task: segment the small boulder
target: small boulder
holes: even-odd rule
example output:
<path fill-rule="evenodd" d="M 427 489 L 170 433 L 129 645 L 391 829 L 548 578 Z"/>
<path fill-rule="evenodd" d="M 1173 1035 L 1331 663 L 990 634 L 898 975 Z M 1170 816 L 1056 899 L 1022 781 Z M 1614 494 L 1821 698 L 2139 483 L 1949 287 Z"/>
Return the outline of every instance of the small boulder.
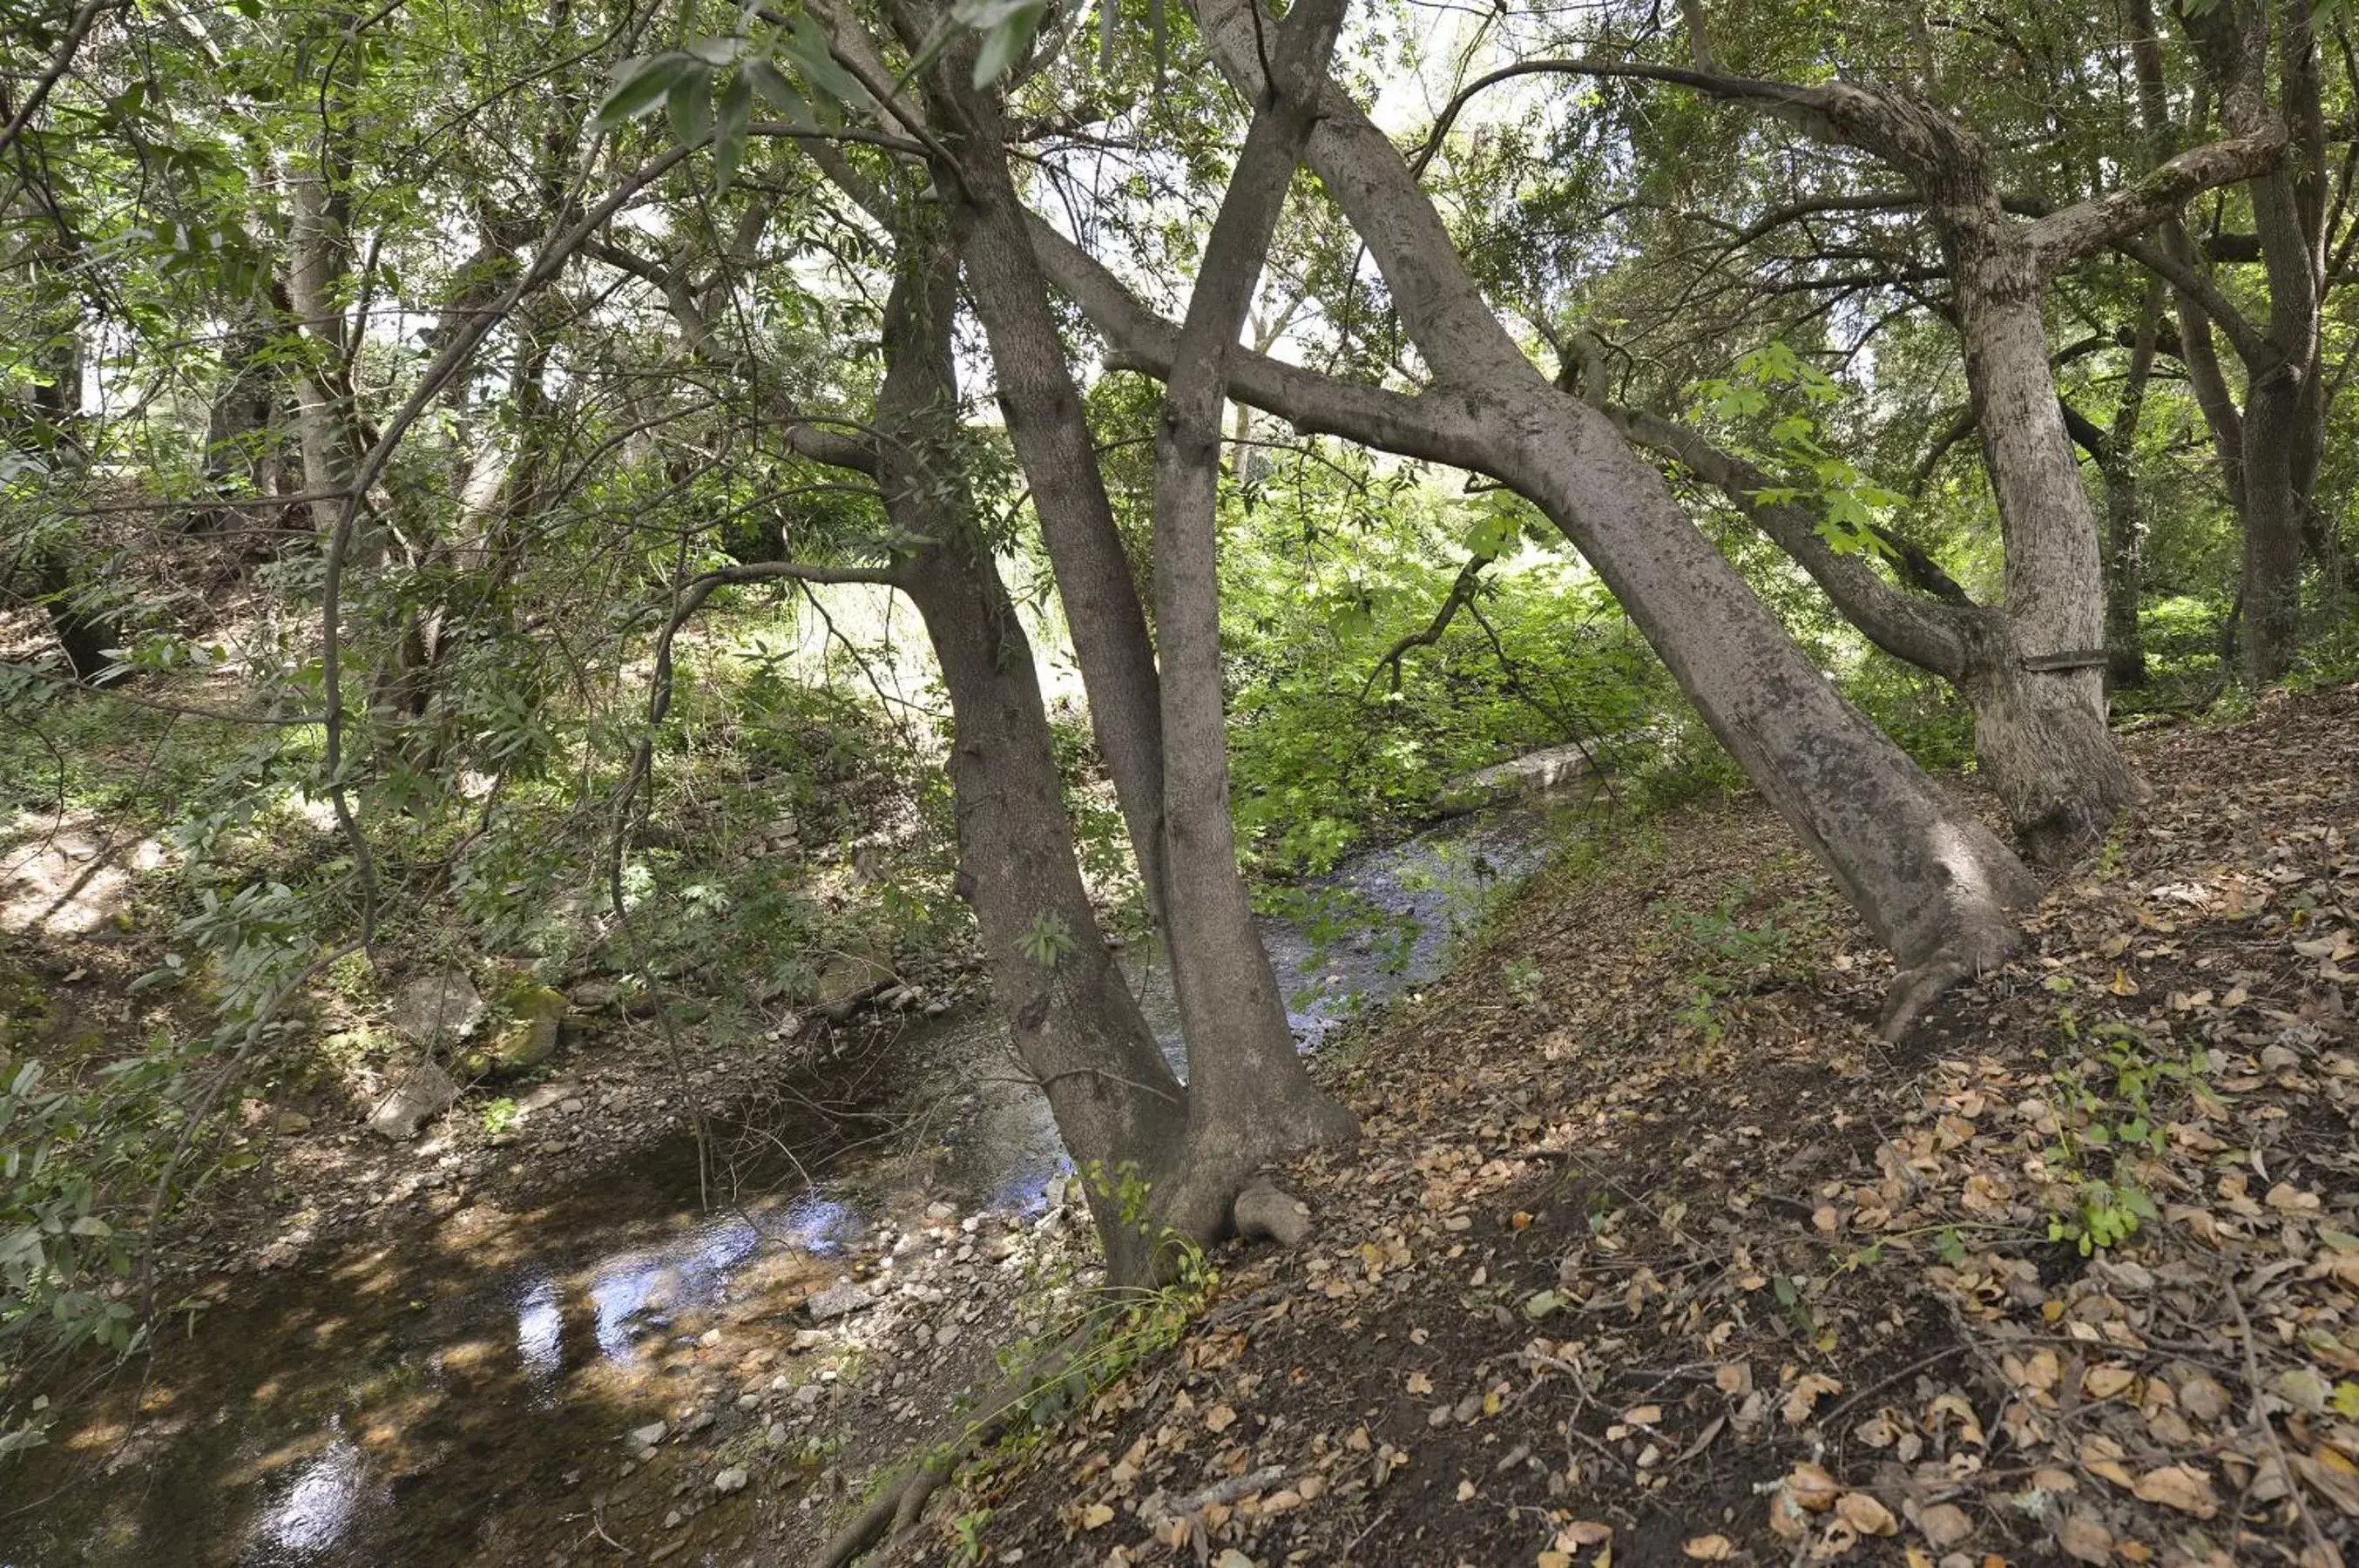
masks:
<path fill-rule="evenodd" d="M 1286 1248 L 1298 1245 L 1310 1231 L 1310 1214 L 1308 1203 L 1275 1187 L 1265 1179 L 1250 1183 L 1234 1201 L 1233 1218 L 1237 1233 L 1248 1239 L 1268 1239 Z"/>
<path fill-rule="evenodd" d="M 458 1088 L 446 1073 L 431 1062 L 419 1060 L 394 1068 L 387 1077 L 388 1087 L 368 1117 L 371 1130 L 388 1138 L 404 1141 L 415 1138 L 424 1123 L 443 1113 L 458 1099 Z"/>
<path fill-rule="evenodd" d="M 828 1322 L 867 1309 L 875 1304 L 875 1299 L 856 1285 L 844 1280 L 811 1297 L 806 1304 L 814 1322 Z"/>
<path fill-rule="evenodd" d="M 669 1430 L 667 1423 L 661 1421 L 658 1421 L 634 1430 L 626 1435 L 631 1446 L 641 1448 L 652 1447 L 662 1441 Z"/>
<path fill-rule="evenodd" d="M 464 970 L 449 965 L 408 983 L 396 994 L 391 1011 L 392 1025 L 414 1044 L 428 1050 L 445 1045 L 467 1036 L 484 1018 L 486 1007 Z"/>
<path fill-rule="evenodd" d="M 509 1019 L 481 1050 L 469 1053 L 467 1070 L 481 1076 L 512 1079 L 547 1063 L 555 1054 L 569 1005 L 566 996 L 546 986 L 529 985 L 519 988 L 506 1000 Z"/>
<path fill-rule="evenodd" d="M 714 1478 L 713 1486 L 716 1492 L 725 1495 L 741 1491 L 746 1486 L 749 1478 L 747 1470 L 740 1466 L 732 1466 L 718 1473 Z"/>

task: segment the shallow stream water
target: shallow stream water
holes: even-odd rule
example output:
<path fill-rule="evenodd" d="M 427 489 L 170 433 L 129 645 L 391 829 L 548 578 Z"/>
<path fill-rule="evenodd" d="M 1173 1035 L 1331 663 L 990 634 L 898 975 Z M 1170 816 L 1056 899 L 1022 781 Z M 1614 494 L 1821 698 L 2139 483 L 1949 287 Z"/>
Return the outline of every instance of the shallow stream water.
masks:
<path fill-rule="evenodd" d="M 691 1359 L 701 1334 L 770 1316 L 834 1278 L 832 1261 L 886 1215 L 944 1197 L 964 1211 L 1034 1211 L 1066 1162 L 1041 1095 L 1017 1073 L 1003 1033 L 986 1016 L 952 1013 L 919 1028 L 894 1049 L 916 1067 L 896 1109 L 919 1122 L 940 1159 L 842 1160 L 804 1181 L 788 1151 L 745 1189 L 769 1193 L 713 1212 L 684 1138 L 601 1173 L 589 1190 L 517 1212 L 464 1207 L 429 1230 L 351 1247 L 313 1268 L 244 1279 L 223 1303 L 160 1334 L 155 1357 L 85 1404 L 95 1413 L 28 1463 L 0 1466 L 0 1568 L 190 1564 L 269 1568 L 466 1562 L 498 1545 L 507 1503 L 574 1487 L 584 1447 L 613 1443 Z M 1355 855 L 1261 926 L 1299 1040 L 1311 1049 L 1353 1014 L 1430 981 L 1445 965 L 1451 939 L 1549 854 L 1551 814 L 1534 805 L 1451 819 L 1407 841 Z M 1179 1064 L 1179 1027 L 1167 966 L 1144 951 L 1126 959 L 1148 1018 Z"/>

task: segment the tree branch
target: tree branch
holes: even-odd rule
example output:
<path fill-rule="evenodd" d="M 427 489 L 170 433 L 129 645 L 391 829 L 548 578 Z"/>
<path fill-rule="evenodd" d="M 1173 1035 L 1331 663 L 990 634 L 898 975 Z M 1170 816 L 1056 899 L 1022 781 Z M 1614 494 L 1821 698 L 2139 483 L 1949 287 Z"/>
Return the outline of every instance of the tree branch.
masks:
<path fill-rule="evenodd" d="M 1364 703 L 1375 687 L 1379 675 L 1390 668 L 1392 691 L 1399 693 L 1402 684 L 1402 660 L 1412 648 L 1436 646 L 1461 609 L 1468 604 L 1479 586 L 1482 572 L 1495 559 L 1489 556 L 1473 556 L 1462 565 L 1440 607 L 1424 629 L 1402 637 L 1372 667 L 1360 696 Z"/>
<path fill-rule="evenodd" d="M 1619 408 L 1609 411 L 1632 441 L 1679 463 L 1700 479 L 1722 491 L 1728 502 L 1808 572 L 1845 617 L 1886 652 L 1953 680 L 1964 673 L 1967 643 L 1958 617 L 1980 611 L 1969 603 L 1934 604 L 1912 597 L 1878 577 L 1863 557 L 1836 553 L 1819 533 L 1816 521 L 1799 506 L 1762 502 L 1759 495 L 1777 487 L 1773 478 L 1745 460 L 1720 448 L 1691 428 L 1642 410 Z M 1957 586 L 1941 572 L 1940 580 Z"/>
<path fill-rule="evenodd" d="M 2240 183 L 2270 170 L 2284 158 L 2288 145 L 2281 129 L 2231 138 L 2178 154 L 2127 188 L 2071 205 L 2033 223 L 2030 240 L 2041 268 L 2049 275 L 2078 259 L 2141 233 L 2178 212 L 2194 196 L 2215 186 Z"/>

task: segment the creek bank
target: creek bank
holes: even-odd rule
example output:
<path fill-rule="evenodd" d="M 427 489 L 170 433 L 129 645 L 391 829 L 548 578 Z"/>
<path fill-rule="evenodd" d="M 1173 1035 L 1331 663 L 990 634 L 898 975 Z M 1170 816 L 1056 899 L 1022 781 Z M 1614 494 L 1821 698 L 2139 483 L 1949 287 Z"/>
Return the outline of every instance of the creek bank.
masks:
<path fill-rule="evenodd" d="M 1018 1076 L 1003 1035 L 979 1010 L 926 1016 L 951 984 L 879 992 L 852 1025 L 808 1023 L 726 1038 L 712 1023 L 668 1030 L 585 985 L 546 1081 L 513 1088 L 514 1114 L 495 1130 L 469 1101 L 399 1146 L 327 1116 L 254 1106 L 265 1174 L 178 1235 L 194 1335 L 159 1349 L 147 1390 L 118 1385 L 24 1471 L 40 1486 L 84 1473 L 72 1500 L 0 1525 L 11 1568 L 148 1563 L 175 1549 L 190 1563 L 323 1563 L 595 1561 L 619 1538 L 653 1560 L 734 1561 L 731 1553 L 819 1538 L 866 1470 L 951 1424 L 960 1394 L 997 1377 L 994 1351 L 1034 1334 L 1089 1287 L 1085 1220 L 1038 1094 Z M 1324 890 L 1390 920 L 1389 942 L 1340 940 L 1336 921 L 1264 924 L 1282 976 L 1320 959 L 1294 997 L 1296 1026 L 1313 1043 L 1354 1014 L 1356 993 L 1417 986 L 1440 971 L 1451 936 L 1546 852 L 1543 817 L 1469 818 L 1347 863 Z M 1145 953 L 1134 974 L 1178 1046 L 1167 984 Z M 690 1104 L 722 1125 L 701 1180 Z M 447 1014 L 457 988 L 439 980 L 429 1001 Z M 193 1519 L 208 1545 L 184 1545 Z"/>
<path fill-rule="evenodd" d="M 1875 1034 L 1889 962 L 1781 821 L 1756 800 L 1631 825 L 1539 881 L 1474 953 L 1330 1064 L 1369 1136 L 1352 1159 L 1304 1161 L 1287 1174 L 1321 1217 L 1303 1249 L 1229 1258 L 1220 1301 L 1173 1348 L 1114 1382 L 1064 1430 L 940 1499 L 916 1560 L 951 1557 L 963 1516 L 987 1561 L 1110 1564 L 1542 1563 L 2338 1563 L 2359 1524 L 2359 690 L 2269 702 L 2249 724 L 2145 737 L 2135 753 L 2158 791 L 2100 855 L 2064 872 L 2028 917 L 2021 957 L 1961 987 L 1897 1052 Z"/>

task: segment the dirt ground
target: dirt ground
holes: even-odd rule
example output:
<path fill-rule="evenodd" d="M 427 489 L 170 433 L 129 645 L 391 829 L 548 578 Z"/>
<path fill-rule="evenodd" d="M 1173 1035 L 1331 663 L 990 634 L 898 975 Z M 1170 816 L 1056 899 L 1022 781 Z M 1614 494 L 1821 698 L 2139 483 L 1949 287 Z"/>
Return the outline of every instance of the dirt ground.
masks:
<path fill-rule="evenodd" d="M 1908 1563 L 2343 1563 L 2359 1530 L 2359 691 L 2272 701 L 2235 727 L 2163 730 L 2134 743 L 2157 797 L 2096 854 L 2051 883 L 2017 960 L 1955 994 L 1917 1040 L 1891 1049 L 1872 1029 L 1889 965 L 1774 815 L 1756 802 L 1677 814 L 1545 876 L 1456 971 L 1326 1063 L 1368 1134 L 1357 1158 L 1294 1171 L 1321 1228 L 1294 1254 L 1228 1254 L 1215 1303 L 1170 1353 L 1130 1372 L 1049 1443 L 978 1465 L 902 1560 L 1107 1564 Z"/>

